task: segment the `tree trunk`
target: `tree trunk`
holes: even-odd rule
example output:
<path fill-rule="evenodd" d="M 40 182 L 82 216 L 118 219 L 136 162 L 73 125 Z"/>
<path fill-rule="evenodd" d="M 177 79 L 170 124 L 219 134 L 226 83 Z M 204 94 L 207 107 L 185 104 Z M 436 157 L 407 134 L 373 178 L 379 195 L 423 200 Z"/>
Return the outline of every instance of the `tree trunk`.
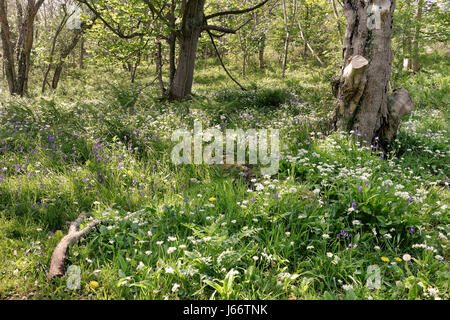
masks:
<path fill-rule="evenodd" d="M 361 140 L 386 150 L 395 135 L 401 118 L 409 113 L 413 107 L 408 92 L 402 88 L 394 90 L 392 95 L 388 97 L 388 91 L 393 55 L 391 48 L 391 32 L 395 0 L 374 0 L 376 6 L 371 6 L 367 3 L 356 0 L 345 0 L 344 13 L 347 20 L 347 26 L 344 44 L 343 56 L 344 60 L 340 79 L 336 84 L 337 88 L 336 94 L 337 101 L 333 119 L 333 123 L 337 129 L 348 131 L 353 130 L 359 136 Z M 372 14 L 368 17 L 370 10 Z"/>
<path fill-rule="evenodd" d="M 177 67 L 174 78 L 169 90 L 169 96 L 172 98 L 181 99 L 191 95 L 194 72 L 196 53 L 200 34 L 201 34 L 204 22 L 204 8 L 205 0 L 191 0 L 186 2 L 185 6 L 183 9 L 183 17 L 181 29 L 181 34 L 180 49 Z"/>
<path fill-rule="evenodd" d="M 412 56 L 412 61 L 411 63 L 412 71 L 415 72 L 419 71 L 420 67 L 419 58 L 419 41 L 421 30 L 421 24 L 423 8 L 424 0 L 419 0 L 415 19 L 415 26 L 413 44 L 412 51 L 413 49 Z"/>
<path fill-rule="evenodd" d="M 25 16 L 20 2 L 16 1 L 17 10 L 18 34 L 16 50 L 17 70 L 16 69 L 14 53 L 14 46 L 8 21 L 7 8 L 7 1 L 0 0 L 0 23 L 1 29 L 0 31 L 5 62 L 5 66 L 9 89 L 11 94 L 16 94 L 22 96 L 26 94 L 28 87 L 28 77 L 30 69 L 31 53 L 34 37 L 33 26 L 36 15 L 44 0 L 28 0 L 25 12 Z"/>
<path fill-rule="evenodd" d="M 265 67 L 264 61 L 264 57 L 266 42 L 266 36 L 264 32 L 260 41 L 258 53 L 259 57 L 259 67 L 262 71 Z"/>
<path fill-rule="evenodd" d="M 287 65 L 288 51 L 289 44 L 289 40 L 290 34 L 288 33 L 287 32 L 284 44 L 283 58 L 282 69 L 282 78 L 286 77 L 285 76 L 285 73 Z"/>
<path fill-rule="evenodd" d="M 14 47 L 12 43 L 11 34 L 7 18 L 7 5 L 6 1 L 0 1 L 0 13 L 1 33 L 3 52 L 3 57 L 4 67 L 9 89 L 11 94 L 17 94 L 17 77 L 15 67 L 14 51 Z"/>
<path fill-rule="evenodd" d="M 91 28 L 94 23 L 90 24 L 83 22 L 80 29 L 73 30 L 72 36 L 69 42 L 63 48 L 54 72 L 52 83 L 52 89 L 57 89 L 58 85 L 65 61 L 65 60 L 73 51 L 83 36 L 86 30 Z M 76 63 L 73 64 L 76 65 Z"/>
<path fill-rule="evenodd" d="M 339 37 L 339 40 L 342 45 L 343 43 L 343 35 L 341 27 L 341 24 L 339 20 L 339 17 L 336 5 L 335 0 L 331 0 L 333 9 L 333 12 L 336 20 Z"/>
<path fill-rule="evenodd" d="M 53 90 L 57 89 L 61 74 L 63 69 L 64 61 L 60 60 L 56 66 L 55 69 L 53 76 L 52 83 L 52 88 Z"/>
<path fill-rule="evenodd" d="M 172 0 L 171 5 L 170 18 L 169 16 L 170 25 L 171 31 L 170 29 L 169 39 L 168 44 L 169 42 L 169 86 L 171 86 L 174 80 L 176 69 L 175 61 L 176 57 L 176 20 L 175 13 L 176 5 L 175 0 Z"/>
<path fill-rule="evenodd" d="M 303 32 L 303 31 L 300 19 L 298 21 L 299 32 L 302 39 L 304 43 L 304 49 L 305 51 L 307 47 L 308 48 L 316 60 L 323 66 L 324 64 L 320 58 L 316 53 L 307 40 Z M 305 59 L 306 57 L 306 52 L 304 55 Z"/>
<path fill-rule="evenodd" d="M 283 55 L 282 72 L 282 78 L 284 78 L 287 65 L 290 37 L 295 18 L 296 13 L 297 9 L 297 4 L 296 0 L 294 0 L 293 4 L 292 13 L 289 22 L 289 18 L 287 12 L 286 4 L 286 0 L 283 0 L 282 3 L 284 20 L 285 28 L 285 38 Z"/>
<path fill-rule="evenodd" d="M 84 57 L 86 52 L 85 47 L 85 40 L 84 35 L 81 39 L 80 44 L 80 52 L 79 63 L 79 67 L 80 69 L 84 69 Z"/>
<path fill-rule="evenodd" d="M 162 72 L 162 46 L 160 41 L 158 39 L 156 43 L 157 45 L 156 57 L 155 61 L 156 71 L 160 88 L 161 92 L 161 96 L 164 96 L 166 92 L 163 81 Z"/>
<path fill-rule="evenodd" d="M 67 21 L 68 17 L 67 13 L 65 12 L 63 17 L 58 27 L 52 40 L 51 50 L 50 53 L 49 62 L 46 71 L 45 70 L 42 86 L 41 92 L 44 93 L 47 85 L 48 80 L 47 79 L 53 65 L 54 53 L 56 48 L 56 44 L 57 40 Z"/>

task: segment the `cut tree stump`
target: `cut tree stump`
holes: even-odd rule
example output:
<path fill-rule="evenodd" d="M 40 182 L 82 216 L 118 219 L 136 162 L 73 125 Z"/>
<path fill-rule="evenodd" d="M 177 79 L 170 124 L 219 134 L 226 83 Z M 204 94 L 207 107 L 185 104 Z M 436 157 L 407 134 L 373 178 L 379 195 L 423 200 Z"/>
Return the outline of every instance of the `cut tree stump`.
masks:
<path fill-rule="evenodd" d="M 83 229 L 79 230 L 80 225 L 85 219 L 89 218 L 89 213 L 82 213 L 76 220 L 70 223 L 69 230 L 67 235 L 63 237 L 56 247 L 52 255 L 49 271 L 46 278 L 51 279 L 57 276 L 64 276 L 65 272 L 64 268 L 65 262 L 67 258 L 68 248 L 86 235 L 93 230 L 96 226 L 102 222 L 101 220 L 94 220 L 90 222 L 90 224 Z"/>

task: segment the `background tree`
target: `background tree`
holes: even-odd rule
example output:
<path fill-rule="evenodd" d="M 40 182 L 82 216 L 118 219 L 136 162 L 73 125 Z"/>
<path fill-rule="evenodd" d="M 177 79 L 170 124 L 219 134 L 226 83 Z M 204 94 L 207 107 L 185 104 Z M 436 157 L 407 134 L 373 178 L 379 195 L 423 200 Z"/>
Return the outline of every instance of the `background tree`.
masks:
<path fill-rule="evenodd" d="M 28 80 L 31 62 L 31 52 L 34 40 L 34 24 L 36 16 L 44 0 L 26 0 L 26 6 L 19 0 L 16 1 L 17 24 L 17 39 L 14 39 L 12 28 L 8 14 L 8 1 L 4 0 L 0 0 L 0 23 L 1 29 L 0 33 L 2 42 L 5 73 L 7 78 L 10 93 L 22 96 L 27 92 L 28 86 Z"/>

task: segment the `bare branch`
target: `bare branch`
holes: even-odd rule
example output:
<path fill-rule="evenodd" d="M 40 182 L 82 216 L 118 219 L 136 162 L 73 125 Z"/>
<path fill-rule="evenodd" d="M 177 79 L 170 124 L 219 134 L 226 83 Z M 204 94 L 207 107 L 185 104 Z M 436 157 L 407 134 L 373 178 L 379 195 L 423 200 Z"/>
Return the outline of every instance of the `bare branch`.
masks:
<path fill-rule="evenodd" d="M 223 33 L 220 35 L 216 35 L 212 33 L 211 33 L 215 38 L 221 37 L 226 34 L 234 34 L 246 25 L 253 19 L 251 18 L 235 29 L 231 29 L 226 27 L 211 25 L 207 25 L 207 24 L 203 27 L 202 31 L 218 31 Z"/>
<path fill-rule="evenodd" d="M 232 29 L 220 26 L 210 25 L 205 25 L 203 28 L 204 31 L 218 31 L 224 33 L 226 33 L 235 34 L 237 30 Z"/>
<path fill-rule="evenodd" d="M 206 20 L 214 18 L 220 16 L 227 15 L 231 15 L 242 14 L 250 12 L 257 9 L 261 7 L 269 1 L 270 0 L 264 0 L 264 1 L 253 7 L 247 9 L 239 10 L 232 10 L 220 12 L 209 15 L 205 17 L 206 19 Z"/>
<path fill-rule="evenodd" d="M 234 79 L 224 64 L 219 52 L 216 46 L 213 35 L 211 33 L 209 30 L 206 30 L 211 40 L 216 53 L 221 65 L 227 74 L 230 78 L 232 80 L 244 91 L 247 91 L 246 88 L 241 85 L 238 81 Z"/>
<path fill-rule="evenodd" d="M 68 255 L 68 248 L 86 235 L 93 230 L 96 226 L 102 222 L 101 220 L 94 220 L 87 226 L 83 229 L 79 231 L 80 224 L 90 215 L 86 213 L 82 213 L 75 221 L 71 223 L 69 227 L 69 231 L 67 235 L 63 237 L 56 247 L 52 255 L 49 271 L 47 275 L 48 279 L 52 279 L 56 276 L 62 276 L 65 274 L 64 267 L 65 261 Z"/>

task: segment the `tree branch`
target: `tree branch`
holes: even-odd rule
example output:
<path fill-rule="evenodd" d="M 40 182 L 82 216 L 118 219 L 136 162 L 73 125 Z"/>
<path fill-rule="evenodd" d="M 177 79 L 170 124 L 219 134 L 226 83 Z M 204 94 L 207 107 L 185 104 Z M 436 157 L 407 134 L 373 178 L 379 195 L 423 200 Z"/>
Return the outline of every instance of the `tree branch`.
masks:
<path fill-rule="evenodd" d="M 210 25 L 205 25 L 203 28 L 204 31 L 218 31 L 224 33 L 226 33 L 235 34 L 237 30 L 232 29 L 220 26 Z"/>
<path fill-rule="evenodd" d="M 85 219 L 89 217 L 89 214 L 83 212 L 77 219 L 70 224 L 68 234 L 64 236 L 56 247 L 52 255 L 49 271 L 47 275 L 48 279 L 52 279 L 56 276 L 62 276 L 65 274 L 64 267 L 65 261 L 67 258 L 68 248 L 86 235 L 93 230 L 96 226 L 102 222 L 101 220 L 94 220 L 87 226 L 83 229 L 79 230 L 80 225 Z"/>
<path fill-rule="evenodd" d="M 209 30 L 206 30 L 211 40 L 216 53 L 221 64 L 223 68 L 227 74 L 230 78 L 232 80 L 244 91 L 247 91 L 247 89 L 241 85 L 238 81 L 234 79 L 227 69 L 223 62 L 219 52 L 216 46 L 213 36 Z"/>
<path fill-rule="evenodd" d="M 119 29 L 114 28 L 114 27 L 109 24 L 93 6 L 86 0 L 78 0 L 78 2 L 85 4 L 88 8 L 92 12 L 96 15 L 96 17 L 100 19 L 109 30 L 121 38 L 125 39 L 129 39 L 137 37 L 147 35 L 147 33 L 134 32 L 134 33 L 127 35 L 126 35 Z"/>
<path fill-rule="evenodd" d="M 220 35 L 211 34 L 215 37 L 221 37 L 226 34 L 234 34 L 246 25 L 253 19 L 251 18 L 237 28 L 235 29 L 231 29 L 226 27 L 211 25 L 209 25 L 205 22 L 206 23 L 203 28 L 202 31 L 218 31 L 223 33 L 219 36 Z"/>
<path fill-rule="evenodd" d="M 239 10 L 232 10 L 220 12 L 209 15 L 205 17 L 207 21 L 208 20 L 219 16 L 228 15 L 233 15 L 247 13 L 257 9 L 261 7 L 269 1 L 270 0 L 264 0 L 264 1 L 253 7 L 247 9 Z"/>
<path fill-rule="evenodd" d="M 143 0 L 147 5 L 152 12 L 153 13 L 157 15 L 159 19 L 161 19 L 166 25 L 170 27 L 171 25 L 171 24 L 161 13 L 164 8 L 164 7 L 159 11 L 156 9 L 150 1 L 151 0 Z"/>

